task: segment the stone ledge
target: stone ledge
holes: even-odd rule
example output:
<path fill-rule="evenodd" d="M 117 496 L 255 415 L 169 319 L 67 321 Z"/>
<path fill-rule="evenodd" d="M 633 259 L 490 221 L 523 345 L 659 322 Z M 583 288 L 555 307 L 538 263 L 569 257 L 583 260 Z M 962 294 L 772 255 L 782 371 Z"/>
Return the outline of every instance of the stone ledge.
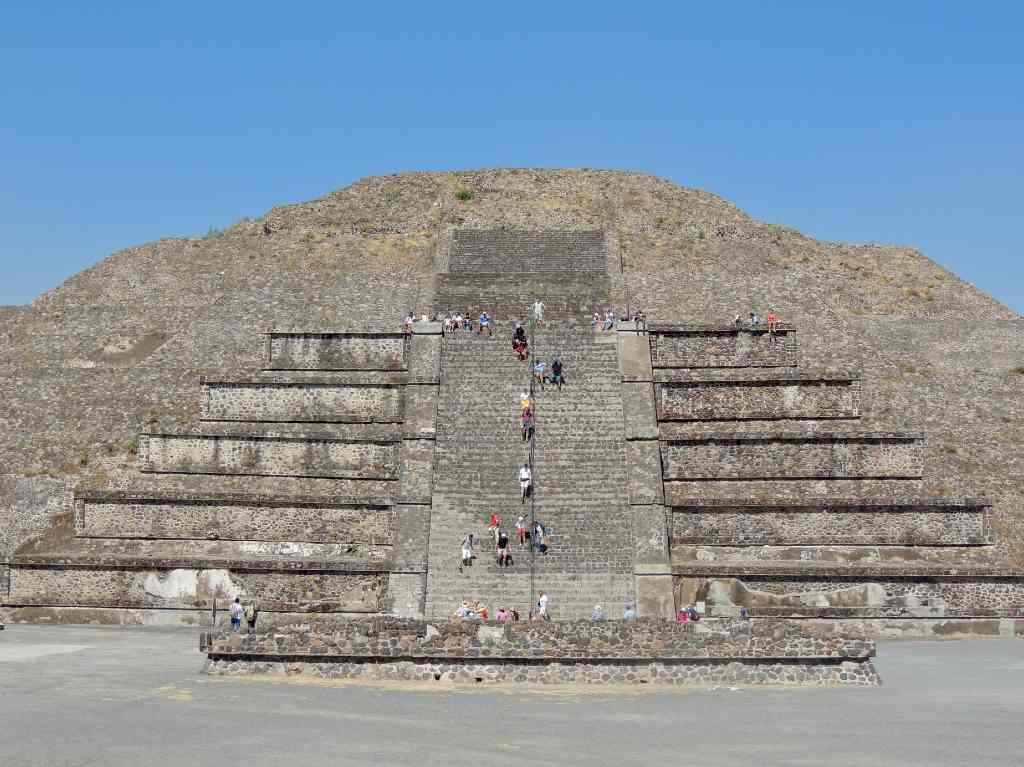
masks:
<path fill-rule="evenodd" d="M 148 491 L 76 489 L 74 493 L 74 500 L 103 501 L 112 501 L 205 502 L 242 503 L 267 507 L 288 506 L 318 507 L 322 506 L 387 507 L 394 504 L 390 497 L 376 496 L 302 496 L 208 492 L 198 493 L 159 491 Z"/>
<path fill-rule="evenodd" d="M 331 386 L 368 387 L 398 387 L 407 384 L 408 375 L 406 371 L 397 372 L 384 370 L 376 371 L 339 371 L 333 374 L 329 371 L 309 370 L 281 371 L 272 370 L 256 375 L 239 375 L 228 378 L 220 375 L 202 375 L 199 380 L 199 384 L 231 385 Z M 308 376 L 300 375 L 305 372 Z"/>
<path fill-rule="evenodd" d="M 806 497 L 792 501 L 750 498 L 724 499 L 674 498 L 671 509 L 694 508 L 737 507 L 750 508 L 772 512 L 780 509 L 799 508 L 820 509 L 824 511 L 831 507 L 840 508 L 860 508 L 883 509 L 891 507 L 919 507 L 928 509 L 932 507 L 969 508 L 991 508 L 992 502 L 983 498 L 954 498 L 950 499 L 920 496 L 907 496 L 890 498 L 850 498 Z"/>
<path fill-rule="evenodd" d="M 51 554 L 16 555 L 9 560 L 11 568 L 57 569 L 78 570 L 112 569 L 125 570 L 222 569 L 240 572 L 353 573 L 390 573 L 390 557 L 374 562 L 363 560 L 332 560 L 262 559 L 258 557 L 239 558 L 201 557 L 157 557 L 122 555 L 100 555 L 78 554 L 63 555 L 59 552 Z"/>
<path fill-rule="evenodd" d="M 1011 582 L 1024 580 L 1024 571 L 1013 571 L 1003 567 L 988 565 L 961 565 L 953 567 L 938 565 L 861 565 L 849 563 L 833 564 L 802 563 L 798 565 L 788 563 L 776 565 L 745 561 L 740 563 L 717 562 L 699 562 L 673 563 L 672 570 L 674 575 L 707 578 L 744 578 L 775 577 L 809 578 L 826 577 L 844 580 L 862 580 L 867 578 L 908 579 L 930 578 L 953 581 L 958 580 L 989 579 Z"/>
<path fill-rule="evenodd" d="M 648 323 L 648 333 L 661 335 L 680 334 L 704 334 L 709 333 L 732 334 L 744 333 L 757 334 L 764 334 L 768 333 L 766 322 L 754 329 L 745 324 L 739 327 L 733 324 L 690 324 L 680 325 L 653 323 Z M 776 333 L 786 333 L 795 331 L 798 326 L 792 323 L 776 323 Z"/>
<path fill-rule="evenodd" d="M 820 381 L 825 382 L 855 383 L 863 380 L 861 371 L 845 371 L 763 368 L 659 368 L 652 373 L 656 383 L 670 384 L 674 383 L 685 384 L 719 383 L 782 384 L 788 383 L 801 384 Z"/>
<path fill-rule="evenodd" d="M 771 442 L 817 442 L 840 441 L 845 442 L 868 441 L 883 441 L 918 442 L 925 440 L 924 433 L 907 432 L 858 431 L 854 432 L 824 432 L 806 433 L 781 431 L 772 433 L 735 431 L 737 432 L 709 432 L 691 437 L 682 437 L 662 441 L 667 444 L 676 444 L 714 442 L 746 442 L 750 441 Z"/>

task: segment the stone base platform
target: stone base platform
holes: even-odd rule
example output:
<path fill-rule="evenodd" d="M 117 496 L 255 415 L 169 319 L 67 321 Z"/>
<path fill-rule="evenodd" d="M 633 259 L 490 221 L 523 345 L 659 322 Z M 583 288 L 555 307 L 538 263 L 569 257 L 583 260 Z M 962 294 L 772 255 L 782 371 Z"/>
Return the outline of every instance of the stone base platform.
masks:
<path fill-rule="evenodd" d="M 707 620 L 691 625 L 657 620 L 503 624 L 468 621 L 436 623 L 387 617 L 280 629 L 251 635 L 222 632 L 202 633 L 199 648 L 209 656 L 205 671 L 212 675 L 306 675 L 318 678 L 482 683 L 601 684 L 634 684 L 653 683 L 707 685 L 719 684 L 844 685 L 876 686 L 882 684 L 871 660 L 876 650 L 872 641 L 805 630 L 788 621 L 743 621 Z"/>

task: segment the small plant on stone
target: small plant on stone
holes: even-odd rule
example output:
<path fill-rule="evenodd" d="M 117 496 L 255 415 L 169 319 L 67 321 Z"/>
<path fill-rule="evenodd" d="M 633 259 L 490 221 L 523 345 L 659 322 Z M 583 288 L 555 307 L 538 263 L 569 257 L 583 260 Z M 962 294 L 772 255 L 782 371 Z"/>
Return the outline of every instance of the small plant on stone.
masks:
<path fill-rule="evenodd" d="M 1024 375 L 1024 365 L 1018 365 L 1012 369 L 1012 373 L 1019 375 Z"/>
<path fill-rule="evenodd" d="M 462 202 L 467 202 L 473 199 L 473 193 L 471 190 L 463 188 L 456 191 L 455 195 L 456 199 Z"/>

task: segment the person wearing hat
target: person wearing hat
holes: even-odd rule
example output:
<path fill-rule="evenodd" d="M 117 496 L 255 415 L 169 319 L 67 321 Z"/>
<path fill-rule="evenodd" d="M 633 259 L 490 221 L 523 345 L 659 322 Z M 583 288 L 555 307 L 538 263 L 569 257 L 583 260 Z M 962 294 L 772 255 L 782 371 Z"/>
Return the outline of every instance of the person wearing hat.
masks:
<path fill-rule="evenodd" d="M 600 604 L 594 606 L 591 616 L 591 621 L 601 621 L 605 620 L 605 616 L 602 609 Z"/>

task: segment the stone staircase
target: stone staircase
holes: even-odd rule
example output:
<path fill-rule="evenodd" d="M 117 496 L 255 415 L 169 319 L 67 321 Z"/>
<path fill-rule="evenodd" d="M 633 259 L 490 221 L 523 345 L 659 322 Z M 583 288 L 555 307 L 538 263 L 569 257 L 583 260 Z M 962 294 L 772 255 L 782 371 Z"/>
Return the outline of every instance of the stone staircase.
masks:
<path fill-rule="evenodd" d="M 560 390 L 550 386 L 537 393 L 537 429 L 535 459 L 536 515 L 550 534 L 548 554 L 535 557 L 535 586 L 549 593 L 552 614 L 559 619 L 586 618 L 598 603 L 609 617 L 621 616 L 625 603 L 636 601 L 633 584 L 634 538 L 627 505 L 621 380 L 615 334 L 592 333 L 589 326 L 553 322 L 535 333 L 535 354 L 549 363 L 556 353 L 561 358 L 567 384 Z"/>
<path fill-rule="evenodd" d="M 519 425 L 520 392 L 529 392 L 530 370 L 528 364 L 518 360 L 504 334 L 492 337 L 457 333 L 445 335 L 442 356 L 442 377 L 439 396 L 436 465 L 429 541 L 426 616 L 438 618 L 450 617 L 464 600 L 480 601 L 494 614 L 498 607 L 517 608 L 525 619 L 531 607 L 530 552 L 513 549 L 514 566 L 498 568 L 494 543 L 486 530 L 491 513 L 500 514 L 511 539 L 517 515 L 529 512 L 529 506 L 519 503 L 518 469 L 529 456 L 528 445 L 522 441 Z M 472 566 L 459 571 L 461 540 L 470 532 L 476 537 L 478 557 Z"/>
<path fill-rule="evenodd" d="M 605 273 L 551 272 L 527 274 L 498 274 L 456 273 L 438 274 L 435 278 L 433 313 L 462 312 L 476 318 L 484 309 L 499 322 L 525 318 L 531 305 L 540 298 L 545 305 L 545 318 L 552 320 L 569 320 L 580 323 L 597 311 L 601 312 L 612 306 L 611 282 Z"/>

